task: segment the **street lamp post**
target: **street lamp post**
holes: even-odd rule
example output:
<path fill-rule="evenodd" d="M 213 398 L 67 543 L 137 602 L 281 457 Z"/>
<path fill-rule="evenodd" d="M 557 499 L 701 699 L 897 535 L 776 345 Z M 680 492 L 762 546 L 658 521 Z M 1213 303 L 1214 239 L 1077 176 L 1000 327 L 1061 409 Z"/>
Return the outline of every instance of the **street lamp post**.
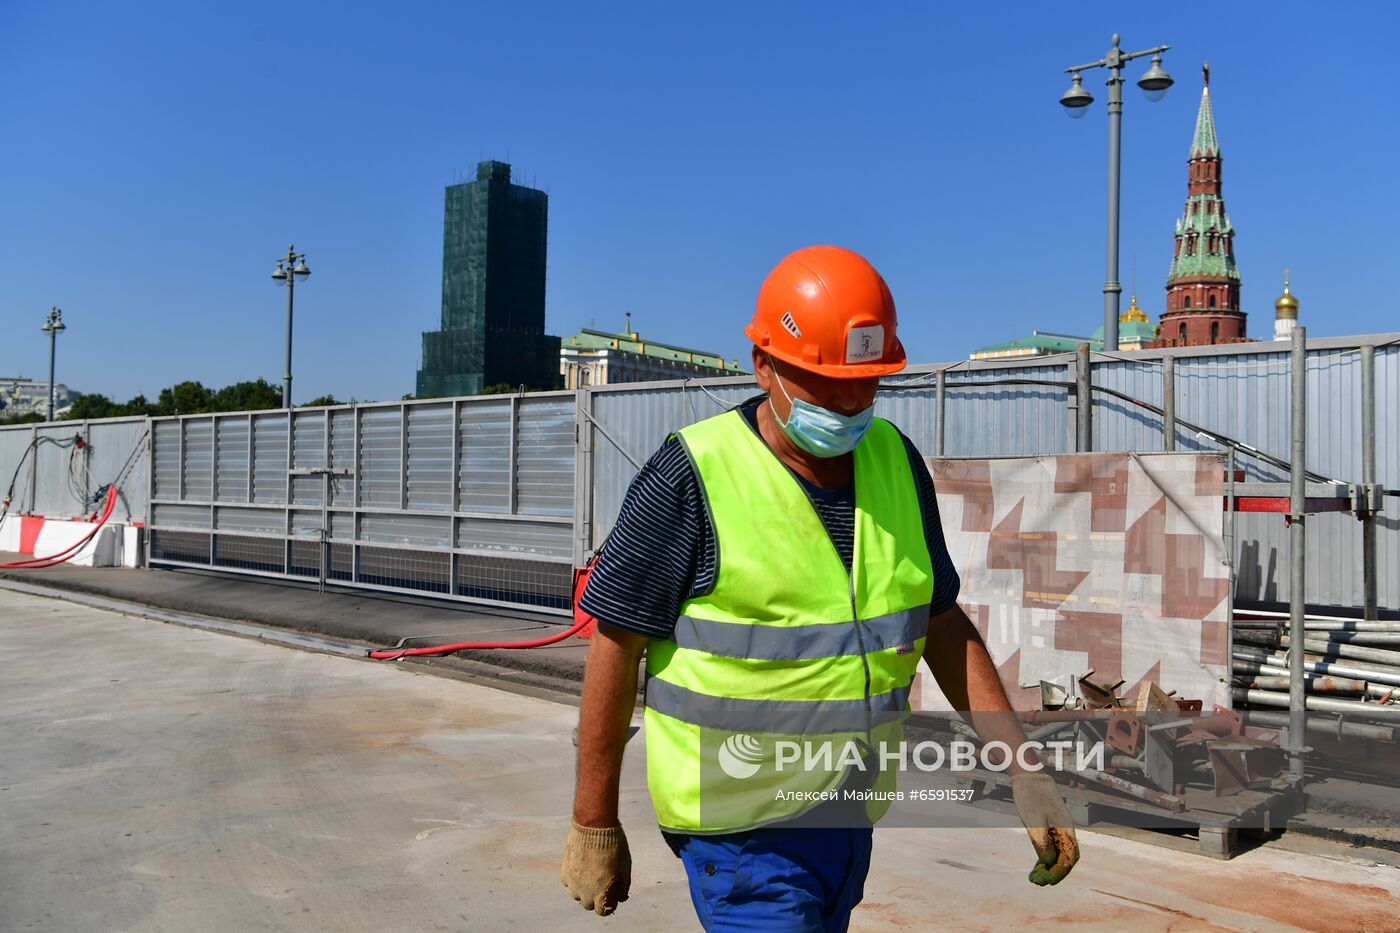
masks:
<path fill-rule="evenodd" d="M 55 403 L 55 369 L 56 337 L 67 328 L 62 321 L 60 308 L 53 306 L 46 316 L 44 323 L 40 329 L 49 335 L 50 345 L 49 376 L 47 416 L 46 420 L 50 422 L 54 421 Z"/>
<path fill-rule="evenodd" d="M 1150 101 L 1160 101 L 1174 81 L 1161 67 L 1162 53 L 1171 47 L 1164 45 L 1132 53 L 1124 53 L 1119 49 L 1120 37 L 1115 33 L 1112 38 L 1113 46 L 1104 58 L 1097 61 L 1067 68 L 1066 72 L 1072 75 L 1072 86 L 1059 100 L 1071 117 L 1081 118 L 1094 97 L 1082 86 L 1081 72 L 1097 68 L 1106 68 L 1110 70 L 1108 110 L 1109 134 L 1108 163 L 1108 211 L 1107 280 L 1104 287 L 1104 350 L 1118 349 L 1118 332 L 1121 286 L 1118 280 L 1120 167 L 1123 64 L 1134 59 L 1151 55 L 1151 67 L 1137 82 Z"/>
<path fill-rule="evenodd" d="M 295 282 L 298 277 L 303 278 L 309 276 L 310 271 L 305 262 L 305 254 L 296 252 L 290 244 L 286 255 L 277 259 L 277 267 L 271 277 L 281 285 L 285 285 L 287 292 L 285 330 L 285 358 L 282 399 L 283 407 L 290 409 L 292 405 L 292 346 L 293 324 L 293 299 Z"/>

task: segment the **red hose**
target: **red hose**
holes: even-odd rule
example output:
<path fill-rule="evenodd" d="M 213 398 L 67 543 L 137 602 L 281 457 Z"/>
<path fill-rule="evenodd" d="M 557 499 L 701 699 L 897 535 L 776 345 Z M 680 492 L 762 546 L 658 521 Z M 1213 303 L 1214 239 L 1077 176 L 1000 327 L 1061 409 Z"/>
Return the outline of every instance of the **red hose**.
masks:
<path fill-rule="evenodd" d="M 566 630 L 543 638 L 525 641 L 499 642 L 465 642 L 408 649 L 393 648 L 367 651 L 367 657 L 375 659 L 394 660 L 406 657 L 446 655 L 462 650 L 479 649 L 526 649 L 547 646 L 576 635 L 582 638 L 590 638 L 597 620 L 579 606 L 579 599 L 587 585 L 596 557 L 585 566 L 575 571 L 573 589 L 573 624 Z"/>
<path fill-rule="evenodd" d="M 574 624 L 566 630 L 544 638 L 526 641 L 498 642 L 467 642 L 408 649 L 385 649 L 368 651 L 368 658 L 393 660 L 407 657 L 443 655 L 469 649 L 522 649 L 540 647 L 556 643 L 574 635 L 593 621 L 590 616 L 580 619 L 576 616 Z"/>
<path fill-rule="evenodd" d="M 103 510 L 90 532 L 80 540 L 56 553 L 42 557 L 34 557 L 12 562 L 0 563 L 0 568 L 9 569 L 41 569 L 58 565 L 72 559 L 82 547 L 92 540 L 114 511 L 117 495 L 117 488 L 113 486 L 109 488 Z"/>

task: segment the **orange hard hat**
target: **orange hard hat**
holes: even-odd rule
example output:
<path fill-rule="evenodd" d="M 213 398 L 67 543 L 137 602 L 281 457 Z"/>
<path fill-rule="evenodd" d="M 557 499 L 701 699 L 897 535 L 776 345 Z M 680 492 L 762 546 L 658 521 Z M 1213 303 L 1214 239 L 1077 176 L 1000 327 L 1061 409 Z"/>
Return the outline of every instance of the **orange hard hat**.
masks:
<path fill-rule="evenodd" d="M 906 366 L 906 354 L 896 334 L 897 319 L 894 302 L 885 281 L 865 258 L 842 247 L 825 245 L 803 248 L 784 257 L 766 278 L 760 289 L 753 318 L 744 332 L 761 350 L 794 366 L 829 377 L 844 378 L 882 377 L 899 371 Z"/>

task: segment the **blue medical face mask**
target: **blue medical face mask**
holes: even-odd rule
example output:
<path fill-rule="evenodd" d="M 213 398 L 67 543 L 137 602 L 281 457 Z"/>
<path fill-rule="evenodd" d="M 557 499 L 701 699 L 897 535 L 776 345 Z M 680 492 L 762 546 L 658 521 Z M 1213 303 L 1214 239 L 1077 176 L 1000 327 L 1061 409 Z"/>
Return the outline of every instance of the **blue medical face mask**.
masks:
<path fill-rule="evenodd" d="M 855 448 L 872 423 L 873 417 L 873 405 L 854 415 L 849 416 L 815 405 L 804 400 L 795 400 L 787 393 L 782 380 L 775 371 L 773 375 L 781 391 L 790 404 L 790 413 L 786 422 L 779 421 L 786 433 L 798 447 L 820 458 L 833 458 L 850 452 Z"/>

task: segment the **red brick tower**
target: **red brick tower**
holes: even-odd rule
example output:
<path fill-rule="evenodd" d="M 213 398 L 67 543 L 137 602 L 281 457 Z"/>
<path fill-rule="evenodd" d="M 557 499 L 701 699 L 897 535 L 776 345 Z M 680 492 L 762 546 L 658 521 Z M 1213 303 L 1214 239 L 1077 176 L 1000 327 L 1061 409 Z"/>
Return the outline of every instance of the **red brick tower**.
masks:
<path fill-rule="evenodd" d="M 1240 279 L 1233 251 L 1233 229 L 1222 198 L 1222 161 L 1214 124 L 1209 89 L 1209 65 L 1203 68 L 1204 86 L 1188 164 L 1188 202 L 1175 230 L 1175 250 L 1167 283 L 1166 311 L 1160 319 L 1159 338 L 1153 346 L 1188 346 L 1246 342 L 1246 315 L 1240 308 Z"/>

